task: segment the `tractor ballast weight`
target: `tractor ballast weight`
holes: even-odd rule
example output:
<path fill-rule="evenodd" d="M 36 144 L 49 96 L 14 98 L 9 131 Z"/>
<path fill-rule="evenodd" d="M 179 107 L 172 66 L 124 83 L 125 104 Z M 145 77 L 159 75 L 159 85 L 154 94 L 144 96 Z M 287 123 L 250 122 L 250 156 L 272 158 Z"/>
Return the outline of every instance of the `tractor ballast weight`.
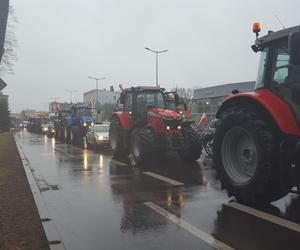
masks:
<path fill-rule="evenodd" d="M 252 48 L 254 52 L 261 52 L 261 58 L 255 91 L 247 93 L 240 93 L 236 91 L 224 101 L 216 115 L 219 121 L 214 140 L 214 160 L 218 176 L 223 186 L 228 192 L 229 196 L 234 196 L 241 202 L 247 203 L 270 202 L 279 199 L 284 196 L 295 186 L 300 188 L 300 163 L 299 159 L 300 149 L 300 26 L 290 28 L 275 32 L 270 32 L 265 37 L 257 38 L 261 27 L 256 23 L 254 31 L 257 37 L 256 41 Z"/>
<path fill-rule="evenodd" d="M 154 154 L 162 154 L 169 150 L 176 150 L 184 160 L 191 161 L 198 159 L 200 157 L 202 148 L 198 137 L 191 125 L 192 121 L 185 120 L 182 114 L 176 111 L 166 109 L 165 90 L 153 87 L 134 87 L 123 90 L 120 96 L 120 103 L 123 107 L 122 111 L 113 112 L 110 129 L 110 143 L 115 155 L 126 155 L 131 154 L 134 163 L 138 163 L 144 160 Z"/>

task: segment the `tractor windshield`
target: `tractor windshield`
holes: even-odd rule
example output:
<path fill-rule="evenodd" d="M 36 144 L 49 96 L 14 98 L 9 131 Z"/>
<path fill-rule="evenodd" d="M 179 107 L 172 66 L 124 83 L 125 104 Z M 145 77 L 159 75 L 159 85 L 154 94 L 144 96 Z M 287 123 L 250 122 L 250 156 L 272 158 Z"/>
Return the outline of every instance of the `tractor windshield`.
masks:
<path fill-rule="evenodd" d="M 165 101 L 162 93 L 157 91 L 150 91 L 148 92 L 142 92 L 137 95 L 137 104 L 139 108 L 143 107 L 144 106 L 148 108 L 152 107 L 153 108 L 160 108 L 165 109 Z"/>
<path fill-rule="evenodd" d="M 76 115 L 79 116 L 91 116 L 91 109 L 89 108 L 80 108 L 76 110 Z"/>
<path fill-rule="evenodd" d="M 269 49 L 267 48 L 265 48 L 261 53 L 259 65 L 257 77 L 256 84 L 256 89 L 264 87 L 264 73 L 266 69 L 267 61 L 267 56 Z"/>

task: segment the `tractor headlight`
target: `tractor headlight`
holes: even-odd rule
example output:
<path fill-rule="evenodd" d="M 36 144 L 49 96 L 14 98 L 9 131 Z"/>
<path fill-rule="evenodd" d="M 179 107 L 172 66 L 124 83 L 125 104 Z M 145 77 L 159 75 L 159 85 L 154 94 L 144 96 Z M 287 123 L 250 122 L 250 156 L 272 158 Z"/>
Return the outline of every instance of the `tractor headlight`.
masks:
<path fill-rule="evenodd" d="M 105 138 L 102 136 L 97 136 L 98 141 L 99 140 L 103 140 Z"/>

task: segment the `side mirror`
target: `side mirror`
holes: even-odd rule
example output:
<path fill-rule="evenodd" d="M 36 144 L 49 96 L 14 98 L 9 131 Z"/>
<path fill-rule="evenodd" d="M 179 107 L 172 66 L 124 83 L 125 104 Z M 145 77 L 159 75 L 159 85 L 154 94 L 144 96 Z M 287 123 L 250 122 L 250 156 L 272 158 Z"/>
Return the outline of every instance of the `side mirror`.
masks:
<path fill-rule="evenodd" d="M 178 93 L 175 93 L 174 96 L 175 103 L 178 105 L 180 103 L 180 99 Z"/>
<path fill-rule="evenodd" d="M 295 32 L 290 35 L 289 36 L 288 45 L 290 57 L 290 64 L 300 66 L 300 31 L 296 32 Z"/>
<path fill-rule="evenodd" d="M 120 95 L 120 104 L 123 104 L 124 106 L 125 102 L 125 95 L 126 94 L 122 93 Z"/>

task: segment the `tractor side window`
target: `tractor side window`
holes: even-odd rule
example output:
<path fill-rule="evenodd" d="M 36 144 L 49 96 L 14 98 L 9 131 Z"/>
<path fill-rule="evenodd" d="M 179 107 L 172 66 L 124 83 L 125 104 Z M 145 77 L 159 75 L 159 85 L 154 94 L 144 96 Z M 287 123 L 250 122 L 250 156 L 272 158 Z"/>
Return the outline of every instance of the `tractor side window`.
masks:
<path fill-rule="evenodd" d="M 274 70 L 273 79 L 273 83 L 276 85 L 284 84 L 288 75 L 288 69 L 289 61 L 290 57 L 287 51 L 287 49 L 281 48 L 277 50 L 276 62 Z"/>
<path fill-rule="evenodd" d="M 256 89 L 261 88 L 263 88 L 265 84 L 264 83 L 264 77 L 267 64 L 267 55 L 269 50 L 270 49 L 266 48 L 261 53 L 259 65 L 257 77 L 256 84 Z"/>
<path fill-rule="evenodd" d="M 126 93 L 125 102 L 124 110 L 127 111 L 132 111 L 132 94 L 130 93 Z"/>

